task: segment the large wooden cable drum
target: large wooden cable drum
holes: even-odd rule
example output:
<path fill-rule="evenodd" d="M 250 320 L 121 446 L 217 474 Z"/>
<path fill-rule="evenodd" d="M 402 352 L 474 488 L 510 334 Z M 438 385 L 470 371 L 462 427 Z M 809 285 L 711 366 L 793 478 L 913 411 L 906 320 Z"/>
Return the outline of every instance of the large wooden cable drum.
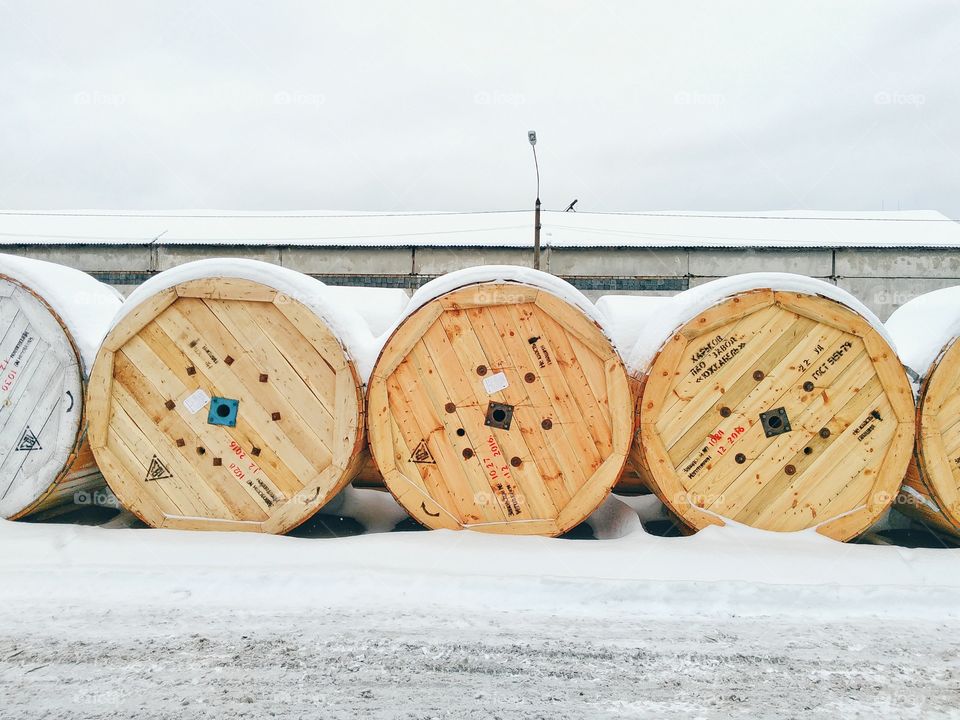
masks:
<path fill-rule="evenodd" d="M 915 454 L 895 505 L 896 509 L 941 531 L 960 536 L 960 340 L 960 287 L 951 287 L 928 293 L 913 299 L 894 312 L 886 324 L 904 363 L 909 369 L 917 392 L 916 437 Z"/>
<path fill-rule="evenodd" d="M 184 529 L 239 530 L 282 533 L 308 519 L 347 484 L 363 462 L 363 391 L 354 360 L 362 319 L 332 302 L 322 283 L 288 269 L 254 261 L 221 259 L 192 262 L 154 277 L 131 294 L 96 359 L 89 388 L 90 437 L 93 450 L 109 484 L 122 504 L 151 526 Z"/>
<path fill-rule="evenodd" d="M 912 395 L 906 375 L 878 320 L 852 296 L 825 282 L 787 274 L 751 274 L 715 281 L 678 295 L 649 322 L 628 362 L 637 395 L 638 428 L 631 458 L 638 473 L 688 528 L 696 530 L 728 520 L 771 531 L 797 531 L 811 528 L 840 541 L 856 536 L 872 524 L 891 504 L 910 459 L 914 427 Z"/>
<path fill-rule="evenodd" d="M 55 264 L 0 254 L 0 517 L 13 519 L 75 501 L 82 503 L 104 484 L 87 442 L 84 392 L 87 374 L 98 344 L 122 301 L 117 292 L 82 272 Z"/>
<path fill-rule="evenodd" d="M 484 267 L 452 273 L 422 287 L 412 298 L 409 312 L 384 344 L 368 384 L 368 431 L 372 455 L 391 492 L 412 517 L 428 528 L 469 529 L 500 533 L 559 535 L 581 522 L 602 502 L 624 467 L 630 443 L 632 405 L 624 365 L 592 314 L 590 302 L 568 284 L 544 273 L 515 267 Z"/>

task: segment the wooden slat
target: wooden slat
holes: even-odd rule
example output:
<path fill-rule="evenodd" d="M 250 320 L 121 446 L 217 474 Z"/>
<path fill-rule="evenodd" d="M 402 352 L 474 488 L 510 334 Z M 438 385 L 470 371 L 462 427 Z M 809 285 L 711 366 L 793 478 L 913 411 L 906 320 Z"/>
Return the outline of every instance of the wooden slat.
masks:
<path fill-rule="evenodd" d="M 677 331 L 657 355 L 646 377 L 638 380 L 640 444 L 634 454 L 637 467 L 660 497 L 694 529 L 730 518 L 758 527 L 783 531 L 822 526 L 829 536 L 846 539 L 885 509 L 881 499 L 890 500 L 895 474 L 905 468 L 904 433 L 912 433 L 913 418 L 903 405 L 909 389 L 898 360 L 876 331 L 853 311 L 823 297 L 776 292 L 774 304 L 758 302 L 756 311 L 743 312 L 741 306 L 728 300 L 712 307 Z M 744 344 L 739 355 L 713 373 L 704 389 L 690 390 L 690 373 L 703 353 L 737 335 L 738 329 L 753 340 Z M 783 406 L 792 427 L 790 432 L 765 438 L 759 414 Z M 831 432 L 827 439 L 818 435 L 822 427 Z M 682 352 L 671 347 L 682 344 Z"/>
<path fill-rule="evenodd" d="M 412 516 L 429 527 L 449 527 L 450 516 L 457 516 L 462 527 L 489 532 L 556 534 L 582 521 L 601 501 L 623 469 L 632 433 L 632 401 L 623 365 L 598 327 L 578 309 L 552 298 L 543 290 L 494 283 L 458 289 L 426 304 L 398 326 L 381 351 L 370 382 L 368 430 L 373 455 L 388 487 Z M 503 403 L 513 408 L 510 430 L 485 426 L 489 402 Z M 408 458 L 421 445 L 430 451 L 430 461 L 418 465 Z M 483 384 L 501 377 L 504 381 L 497 386 Z"/>
<path fill-rule="evenodd" d="M 284 532 L 302 522 L 333 497 L 359 471 L 363 434 L 362 390 L 356 372 L 338 340 L 312 311 L 268 286 L 245 280 L 212 277 L 183 283 L 145 301 L 124 318 L 128 321 L 110 334 L 94 370 L 90 402 L 95 438 L 107 446 L 119 441 L 123 446 L 105 448 L 111 457 L 107 477 L 122 503 L 142 508 L 145 521 L 160 527 Z M 236 427 L 209 424 L 206 405 L 191 413 L 183 402 L 197 390 L 240 401 Z M 145 480 L 153 450 L 176 479 Z"/>

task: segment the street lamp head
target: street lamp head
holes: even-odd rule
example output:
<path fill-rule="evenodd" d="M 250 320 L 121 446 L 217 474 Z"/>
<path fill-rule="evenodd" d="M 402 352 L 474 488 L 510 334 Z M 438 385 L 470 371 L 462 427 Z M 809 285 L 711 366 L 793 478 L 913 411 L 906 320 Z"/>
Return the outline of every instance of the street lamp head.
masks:
<path fill-rule="evenodd" d="M 536 131 L 530 130 L 528 133 L 528 140 L 531 146 L 535 146 L 537 141 Z"/>

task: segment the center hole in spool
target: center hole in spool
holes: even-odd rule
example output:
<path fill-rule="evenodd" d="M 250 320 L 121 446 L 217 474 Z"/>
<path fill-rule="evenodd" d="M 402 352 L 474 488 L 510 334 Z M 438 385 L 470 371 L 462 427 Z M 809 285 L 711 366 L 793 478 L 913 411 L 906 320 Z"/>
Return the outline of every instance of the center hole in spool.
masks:
<path fill-rule="evenodd" d="M 216 406 L 216 413 L 219 417 L 223 418 L 227 417 L 231 414 L 231 410 L 229 406 L 224 404 Z"/>

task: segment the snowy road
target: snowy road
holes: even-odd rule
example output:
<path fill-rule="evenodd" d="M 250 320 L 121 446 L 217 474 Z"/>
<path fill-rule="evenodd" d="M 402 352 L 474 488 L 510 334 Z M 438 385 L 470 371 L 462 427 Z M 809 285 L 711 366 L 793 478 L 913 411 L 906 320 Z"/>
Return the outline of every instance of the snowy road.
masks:
<path fill-rule="evenodd" d="M 785 717 L 863 718 L 960 717 L 960 552 L 843 545 L 812 534 L 776 535 L 735 527 L 708 530 L 688 539 L 647 536 L 630 515 L 619 514 L 600 530 L 606 541 L 522 538 L 448 532 L 384 533 L 328 539 L 0 523 L 0 715 L 4 720 L 48 718 L 428 718 Z"/>
<path fill-rule="evenodd" d="M 956 626 L 921 620 L 888 635 L 872 621 L 818 624 L 751 618 L 692 623 L 639 617 L 576 621 L 522 613 L 420 615 L 358 612 L 181 614 L 69 613 L 52 618 L 40 610 L 21 616 L 19 629 L 6 623 L 0 638 L 0 704 L 6 719 L 117 717 L 157 718 L 286 717 L 454 718 L 775 717 L 950 717 L 960 713 L 960 645 Z"/>

